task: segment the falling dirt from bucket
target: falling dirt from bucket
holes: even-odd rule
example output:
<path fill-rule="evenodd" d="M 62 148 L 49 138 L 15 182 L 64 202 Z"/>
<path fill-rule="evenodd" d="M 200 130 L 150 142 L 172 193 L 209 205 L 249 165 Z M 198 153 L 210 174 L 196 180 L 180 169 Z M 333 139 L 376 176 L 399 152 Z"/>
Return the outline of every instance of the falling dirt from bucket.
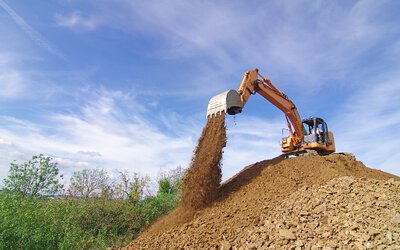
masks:
<path fill-rule="evenodd" d="M 181 200 L 184 207 L 188 209 L 199 209 L 204 207 L 215 199 L 221 180 L 221 164 L 223 149 L 226 144 L 225 114 L 223 114 L 208 119 L 207 123 L 203 130 L 192 159 L 191 165 L 185 178 L 184 183 Z"/>

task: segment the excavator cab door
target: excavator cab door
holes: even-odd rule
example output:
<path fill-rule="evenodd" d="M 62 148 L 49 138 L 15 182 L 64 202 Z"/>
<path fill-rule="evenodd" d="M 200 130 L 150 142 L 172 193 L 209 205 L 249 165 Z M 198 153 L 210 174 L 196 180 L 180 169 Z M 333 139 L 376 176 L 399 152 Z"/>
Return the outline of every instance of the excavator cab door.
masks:
<path fill-rule="evenodd" d="M 329 137 L 328 129 L 327 124 L 325 121 L 320 118 L 316 118 L 315 120 L 315 124 L 317 131 L 319 134 L 317 132 L 318 137 L 318 141 L 319 143 L 323 143 L 326 147 L 327 146 L 331 144 Z"/>
<path fill-rule="evenodd" d="M 323 135 L 325 139 L 324 142 L 327 144 L 325 145 L 330 145 L 331 143 L 329 137 L 327 123 L 325 122 L 323 122 L 324 130 L 324 135 Z"/>
<path fill-rule="evenodd" d="M 315 120 L 313 119 L 305 119 L 307 120 L 303 120 L 303 142 L 305 143 L 309 143 L 316 142 L 317 140 L 317 138 L 315 130 Z"/>

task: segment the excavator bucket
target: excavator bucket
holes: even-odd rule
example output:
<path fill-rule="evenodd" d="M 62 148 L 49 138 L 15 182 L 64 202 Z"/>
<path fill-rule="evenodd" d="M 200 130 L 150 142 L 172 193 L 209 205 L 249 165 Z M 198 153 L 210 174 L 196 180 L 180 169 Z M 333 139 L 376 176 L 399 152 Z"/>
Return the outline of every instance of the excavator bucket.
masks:
<path fill-rule="evenodd" d="M 211 98 L 208 104 L 207 117 L 207 118 L 212 117 L 216 115 L 222 114 L 222 112 L 229 113 L 227 114 L 233 115 L 241 112 L 243 107 L 243 104 L 237 91 L 232 89 L 231 89 L 215 96 Z"/>

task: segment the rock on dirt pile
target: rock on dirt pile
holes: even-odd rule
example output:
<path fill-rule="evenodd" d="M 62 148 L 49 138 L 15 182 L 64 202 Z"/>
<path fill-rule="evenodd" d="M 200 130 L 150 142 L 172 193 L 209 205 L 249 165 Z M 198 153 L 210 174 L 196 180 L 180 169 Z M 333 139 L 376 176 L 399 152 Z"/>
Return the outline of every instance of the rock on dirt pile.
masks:
<path fill-rule="evenodd" d="M 333 154 L 328 156 L 309 156 L 285 159 L 277 158 L 256 163 L 245 168 L 239 173 L 221 185 L 218 191 L 219 197 L 212 204 L 198 212 L 192 220 L 179 223 L 165 224 L 156 231 L 150 229 L 129 245 L 128 249 L 384 249 L 400 249 L 400 186 L 398 177 L 377 170 L 369 169 L 350 155 Z M 177 210 L 164 218 L 174 218 L 174 222 L 179 217 L 182 211 Z"/>
<path fill-rule="evenodd" d="M 310 187 L 304 187 L 294 193 L 272 210 L 267 218 L 263 217 L 252 231 L 249 231 L 247 237 L 243 237 L 238 243 L 254 249 L 268 248 L 273 249 L 391 249 L 400 249 L 400 182 L 393 179 L 387 181 L 367 179 L 356 179 L 352 177 L 340 177 L 330 181 L 325 185 L 317 185 Z"/>

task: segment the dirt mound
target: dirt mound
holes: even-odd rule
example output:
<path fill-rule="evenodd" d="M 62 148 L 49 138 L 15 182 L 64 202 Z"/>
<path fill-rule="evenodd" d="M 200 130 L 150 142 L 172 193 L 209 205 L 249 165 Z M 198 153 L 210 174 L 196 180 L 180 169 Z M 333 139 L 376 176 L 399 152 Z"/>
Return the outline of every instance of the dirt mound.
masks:
<path fill-rule="evenodd" d="M 218 199 L 203 210 L 197 212 L 193 219 L 189 216 L 185 218 L 185 210 L 181 207 L 155 224 L 159 230 L 148 230 L 128 246 L 129 249 L 211 249 L 238 249 L 242 247 L 246 249 L 309 249 L 313 246 L 322 246 L 326 249 L 351 248 L 362 246 L 375 248 L 380 245 L 400 245 L 399 233 L 400 209 L 399 201 L 400 186 L 398 177 L 380 171 L 367 168 L 352 156 L 339 154 L 333 154 L 328 156 L 307 156 L 287 159 L 277 158 L 252 164 L 224 183 L 218 190 Z"/>

